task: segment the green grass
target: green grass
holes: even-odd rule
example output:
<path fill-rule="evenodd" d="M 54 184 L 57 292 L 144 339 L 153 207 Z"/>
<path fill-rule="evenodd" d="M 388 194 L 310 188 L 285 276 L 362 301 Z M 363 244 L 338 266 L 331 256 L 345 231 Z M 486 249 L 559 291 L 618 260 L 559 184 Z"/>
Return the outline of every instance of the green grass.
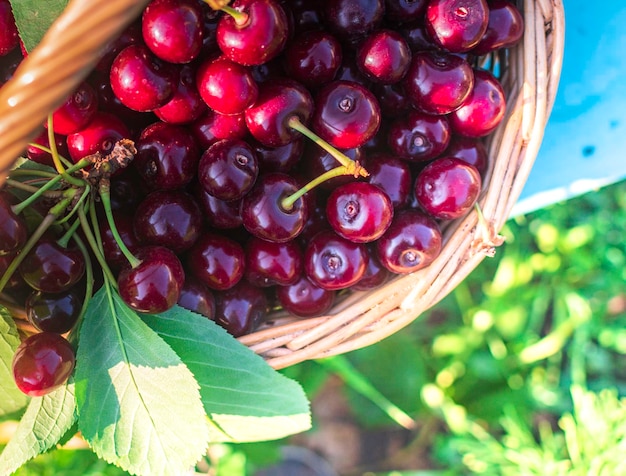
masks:
<path fill-rule="evenodd" d="M 412 426 L 410 445 L 419 444 L 430 456 L 433 470 L 397 473 L 401 475 L 560 475 L 569 476 L 626 474 L 622 466 L 626 420 L 626 367 L 622 365 L 626 349 L 626 181 L 510 221 L 503 231 L 506 241 L 494 258 L 486 259 L 452 294 L 406 329 L 380 343 L 327 362 L 307 362 L 284 371 L 300 381 L 311 398 L 332 373 L 344 378 L 353 412 L 365 428 Z M 125 473 L 96 460 L 88 451 L 58 450 L 42 456 L 25 466 L 17 475 L 117 475 Z M 283 441 L 255 445 L 223 446 L 213 467 L 230 468 L 216 473 L 230 476 L 252 474 L 252 468 L 263 466 Z"/>

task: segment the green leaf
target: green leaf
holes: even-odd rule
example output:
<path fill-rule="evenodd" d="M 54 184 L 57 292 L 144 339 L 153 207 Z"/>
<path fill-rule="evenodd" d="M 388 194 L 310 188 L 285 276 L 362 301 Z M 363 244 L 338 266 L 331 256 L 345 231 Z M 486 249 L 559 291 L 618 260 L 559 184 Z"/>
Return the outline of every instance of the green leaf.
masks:
<path fill-rule="evenodd" d="M 62 12 L 68 3 L 68 0 L 47 0 L 42 2 L 41 0 L 10 0 L 18 30 L 27 52 L 31 52 L 39 42 L 55 20 Z"/>
<path fill-rule="evenodd" d="M 0 308 L 0 417 L 17 411 L 25 406 L 28 402 L 28 397 L 19 390 L 15 384 L 12 373 L 12 360 L 15 352 L 20 343 L 20 339 L 18 331 L 12 318 L 3 308 Z"/>
<path fill-rule="evenodd" d="M 93 297 L 86 312 L 81 329 L 75 377 L 80 430 L 95 452 L 102 458 L 134 474 L 154 476 L 182 474 L 194 465 L 206 451 L 209 438 L 208 426 L 197 383 L 192 374 L 175 352 L 128 307 L 124 304 L 120 297 L 105 284 Z"/>
<path fill-rule="evenodd" d="M 211 320 L 177 306 L 163 314 L 142 316 L 145 322 L 161 336 L 178 354 L 195 376 L 199 384 L 204 407 L 214 425 L 212 433 L 212 441 L 223 441 L 246 442 L 276 439 L 307 430 L 311 424 L 308 400 L 299 384 L 274 370 L 260 357 L 238 341 Z"/>
<path fill-rule="evenodd" d="M 0 475 L 8 476 L 32 458 L 50 449 L 57 444 L 72 426 L 76 419 L 75 409 L 76 405 L 73 383 L 69 383 L 42 397 L 35 397 L 31 399 L 26 410 L 17 427 L 16 431 L 0 456 Z"/>

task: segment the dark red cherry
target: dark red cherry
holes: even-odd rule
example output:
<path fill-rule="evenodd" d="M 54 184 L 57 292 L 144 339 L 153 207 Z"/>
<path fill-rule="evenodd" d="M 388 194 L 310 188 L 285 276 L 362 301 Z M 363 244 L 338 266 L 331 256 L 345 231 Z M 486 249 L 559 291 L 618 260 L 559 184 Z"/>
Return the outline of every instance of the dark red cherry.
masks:
<path fill-rule="evenodd" d="M 54 133 L 64 135 L 68 135 L 83 129 L 91 120 L 98 109 L 98 95 L 94 88 L 87 82 L 83 80 L 70 95 L 61 106 L 54 111 L 52 116 Z"/>
<path fill-rule="evenodd" d="M 379 187 L 370 183 L 354 181 L 337 187 L 328 197 L 326 210 L 329 223 L 337 234 L 351 241 L 359 243 L 366 243 L 374 241 L 384 234 L 391 223 L 393 216 L 393 205 L 388 195 Z"/>
<path fill-rule="evenodd" d="M 117 117 L 111 114 L 98 111 L 86 127 L 74 133 L 67 136 L 67 146 L 71 159 L 76 162 L 85 157 L 97 153 L 101 153 L 105 155 L 111 152 L 116 142 L 124 138 L 129 138 L 130 133 L 124 122 Z"/>
<path fill-rule="evenodd" d="M 240 212 L 241 200 L 227 201 L 221 200 L 208 193 L 200 184 L 193 187 L 193 193 L 203 212 L 206 223 L 211 226 L 218 229 L 232 229 L 240 227 L 242 223 Z"/>
<path fill-rule="evenodd" d="M 478 44 L 487 29 L 489 10 L 486 0 L 431 0 L 427 7 L 425 21 L 426 28 L 431 37 L 443 48 L 448 51 L 457 53 L 469 51 Z"/>
<path fill-rule="evenodd" d="M 294 178 L 282 173 L 270 173 L 260 176 L 252 190 L 243 198 L 240 211 L 244 227 L 253 235 L 266 240 L 276 242 L 284 242 L 292 240 L 301 232 L 307 219 L 309 207 L 307 197 L 300 197 L 289 209 L 283 206 L 282 201 L 296 192 L 300 189 L 300 185 Z"/>
<path fill-rule="evenodd" d="M 163 121 L 174 124 L 188 124 L 197 119 L 207 110 L 206 104 L 202 99 L 198 91 L 195 78 L 196 72 L 195 68 L 191 65 L 185 65 L 180 68 L 179 81 L 176 91 L 170 100 L 164 105 L 154 110 L 154 114 Z"/>
<path fill-rule="evenodd" d="M 402 25 L 397 31 L 404 37 L 412 52 L 428 51 L 433 50 L 441 50 L 441 47 L 431 38 L 422 22 L 412 23 L 406 25 Z"/>
<path fill-rule="evenodd" d="M 10 52 L 18 46 L 19 40 L 19 36 L 14 17 L 11 5 L 9 0 L 0 0 L 0 57 L 7 55 Z"/>
<path fill-rule="evenodd" d="M 488 155 L 486 147 L 484 143 L 481 139 L 471 138 L 458 135 L 453 135 L 449 146 L 446 150 L 443 155 L 450 157 L 455 157 L 474 166 L 479 172 L 484 179 L 488 165 Z"/>
<path fill-rule="evenodd" d="M 107 219 L 98 220 L 99 229 L 103 244 L 104 256 L 108 264 L 114 269 L 118 270 L 127 263 L 127 259 L 123 254 L 112 232 Z M 118 211 L 114 216 L 115 226 L 123 242 L 132 253 L 140 246 L 140 242 L 135 234 L 133 226 L 133 219 L 130 213 Z"/>
<path fill-rule="evenodd" d="M 203 219 L 201 210 L 197 202 L 187 193 L 181 190 L 158 190 L 149 194 L 139 204 L 135 212 L 133 220 L 133 229 L 139 241 L 144 244 L 165 246 L 178 255 L 191 247 L 199 237 L 203 229 Z"/>
<path fill-rule="evenodd" d="M 233 115 L 223 115 L 209 109 L 200 117 L 191 123 L 188 127 L 197 141 L 201 148 L 206 149 L 216 142 L 223 139 L 229 139 L 233 140 L 244 139 L 248 131 L 246 125 L 244 113 Z"/>
<path fill-rule="evenodd" d="M 164 61 L 171 63 L 187 63 L 199 56 L 203 42 L 203 12 L 199 3 L 191 0 L 152 0 L 143 11 L 141 22 L 143 39 L 147 47 L 158 57 Z"/>
<path fill-rule="evenodd" d="M 363 276 L 367 267 L 368 256 L 367 249 L 364 244 L 350 241 L 338 235 L 332 230 L 318 232 L 309 242 L 304 255 L 304 268 L 307 276 L 313 283 L 327 290 L 336 290 L 348 288 L 360 280 Z"/>
<path fill-rule="evenodd" d="M 13 198 L 8 192 L 0 192 L 0 255 L 11 254 L 15 253 L 21 250 L 28 238 L 28 230 L 26 222 L 22 216 L 14 213 L 12 208 Z"/>
<path fill-rule="evenodd" d="M 464 59 L 457 55 L 433 51 L 422 51 L 416 53 L 413 57 L 409 71 L 405 79 L 405 88 L 408 98 L 415 108 L 430 114 L 446 114 L 459 108 L 468 97 L 474 85 L 474 76 L 470 64 Z"/>
<path fill-rule="evenodd" d="M 498 49 L 509 48 L 516 45 L 522 39 L 524 28 L 524 20 L 520 11 L 513 2 L 506 0 L 488 0 L 489 12 L 489 16 L 487 30 L 479 42 L 472 50 L 472 54 L 483 55 Z"/>
<path fill-rule="evenodd" d="M 154 314 L 163 312 L 174 306 L 178 301 L 185 279 L 185 273 L 179 258 L 170 250 L 161 246 L 144 246 L 137 249 L 134 254 L 141 262 L 134 267 L 127 265 L 118 274 L 117 282 L 120 296 L 125 303 L 135 311 Z"/>
<path fill-rule="evenodd" d="M 163 106 L 174 96 L 178 82 L 179 70 L 173 65 L 158 58 L 143 44 L 135 44 L 124 48 L 118 55 L 113 62 L 110 73 L 110 81 L 112 89 L 117 98 L 127 107 L 136 111 L 151 111 Z"/>
<path fill-rule="evenodd" d="M 27 395 L 33 397 L 43 396 L 58 388 L 66 382 L 74 369 L 75 361 L 75 353 L 70 343 L 59 334 L 47 332 L 41 332 L 30 336 L 21 343 L 15 352 L 12 363 L 12 371 L 15 382 L 18 388 Z"/>
<path fill-rule="evenodd" d="M 411 209 L 406 209 L 398 212 L 388 230 L 376 243 L 376 252 L 381 264 L 392 273 L 404 274 L 416 271 L 429 265 L 440 254 L 442 243 L 442 238 L 439 226 L 435 219 L 419 210 Z"/>
<path fill-rule="evenodd" d="M 411 161 L 427 161 L 440 155 L 448 146 L 451 134 L 449 122 L 446 116 L 438 116 L 426 114 L 418 111 L 413 111 L 405 117 L 398 119 L 392 123 L 388 133 L 388 142 L 392 152 L 398 156 Z"/>
<path fill-rule="evenodd" d="M 391 201 L 394 208 L 397 209 L 407 207 L 413 184 L 409 163 L 394 156 L 386 155 L 374 155 L 368 157 L 364 164 L 370 175 L 367 179 L 369 183 L 377 186 L 384 191 Z"/>
<path fill-rule="evenodd" d="M 253 236 L 245 245 L 246 261 L 245 277 L 252 285 L 260 287 L 267 287 L 275 285 L 284 285 L 293 284 L 301 275 L 303 268 L 302 250 L 298 244 L 294 241 L 283 243 L 270 242 Z"/>
<path fill-rule="evenodd" d="M 256 65 L 268 62 L 282 52 L 287 41 L 288 33 L 288 23 L 286 13 L 276 0 L 235 0 L 230 6 L 244 15 L 237 19 L 230 15 L 223 15 L 219 21 L 217 29 L 217 42 L 220 49 L 231 60 L 244 65 Z"/>
<path fill-rule="evenodd" d="M 336 292 L 324 289 L 316 285 L 303 274 L 296 282 L 290 285 L 276 287 L 276 296 L 280 305 L 289 313 L 298 317 L 314 317 L 324 315 L 331 307 L 334 302 Z"/>
<path fill-rule="evenodd" d="M 300 161 L 305 148 L 303 138 L 299 138 L 285 145 L 277 147 L 267 147 L 253 139 L 249 143 L 254 149 L 258 159 L 260 169 L 266 172 L 288 172 L 296 166 Z"/>
<path fill-rule="evenodd" d="M 71 247 L 65 248 L 49 237 L 42 237 L 28 253 L 19 266 L 20 273 L 24 279 L 33 289 L 47 293 L 58 293 L 66 291 L 76 284 L 83 277 L 85 269 L 85 258 L 78 248 Z"/>
<path fill-rule="evenodd" d="M 313 143 L 308 143 L 301 163 L 301 167 L 308 180 L 312 180 L 333 169 L 340 165 L 336 158 L 331 155 L 327 151 Z M 354 177 L 350 175 L 341 175 L 327 180 L 320 184 L 320 188 L 327 190 L 332 190 L 342 184 L 354 181 Z M 340 151 L 346 156 L 352 160 L 361 162 L 364 158 L 363 148 L 359 147 L 354 148 L 344 149 Z"/>
<path fill-rule="evenodd" d="M 293 30 L 300 32 L 320 29 L 322 22 L 320 7 L 320 3 L 316 0 L 282 0 L 281 4 L 289 16 L 293 17 Z"/>
<path fill-rule="evenodd" d="M 268 309 L 268 302 L 265 293 L 262 289 L 252 285 L 244 280 L 228 290 L 217 292 L 215 296 L 216 302 L 216 306 L 215 321 L 224 328 L 227 332 L 236 337 L 239 337 L 248 333 L 255 329 L 262 321 Z"/>
<path fill-rule="evenodd" d="M 386 84 L 392 84 L 401 80 L 406 74 L 411 63 L 411 52 L 405 39 L 398 33 L 392 30 L 384 29 L 377 31 L 370 35 L 361 43 L 357 52 L 357 65 L 366 76 L 375 82 Z"/>
<path fill-rule="evenodd" d="M 213 292 L 202 282 L 193 276 L 187 275 L 177 304 L 186 309 L 202 315 L 210 319 L 215 318 L 215 298 Z"/>
<path fill-rule="evenodd" d="M 312 97 L 306 88 L 298 82 L 288 79 L 283 79 L 264 83 L 260 87 L 256 104 L 245 111 L 246 124 L 249 131 L 255 139 L 264 145 L 271 147 L 278 147 L 286 144 L 301 137 L 299 132 L 289 126 L 289 119 L 295 116 L 304 124 L 308 123 L 313 113 L 314 106 Z"/>
<path fill-rule="evenodd" d="M 185 127 L 161 122 L 157 122 L 145 128 L 136 142 L 137 153 L 133 162 L 135 168 L 146 183 L 152 189 L 166 189 L 173 190 L 187 185 L 195 177 L 200 156 L 200 150 L 193 136 Z"/>
<path fill-rule="evenodd" d="M 411 100 L 408 97 L 404 83 L 402 81 L 391 84 L 374 83 L 371 89 L 377 98 L 383 117 L 386 119 L 403 116 L 407 114 L 412 108 Z M 382 129 L 379 129 L 378 135 Z"/>
<path fill-rule="evenodd" d="M 242 113 L 256 102 L 258 94 L 258 88 L 257 84 L 248 68 L 225 57 L 223 56 L 213 59 L 208 59 L 199 65 L 196 77 L 197 88 L 203 100 L 210 108 L 219 113 L 228 115 Z"/>
<path fill-rule="evenodd" d="M 376 243 L 372 243 L 367 245 L 369 257 L 367 267 L 363 276 L 360 280 L 351 287 L 352 290 L 359 291 L 368 291 L 376 288 L 387 282 L 391 275 L 390 271 L 381 264 L 376 252 Z"/>
<path fill-rule="evenodd" d="M 331 33 L 321 30 L 304 31 L 290 42 L 283 56 L 284 68 L 290 77 L 310 88 L 316 89 L 324 84 L 333 80 L 342 62 L 342 48 L 340 43 Z"/>
<path fill-rule="evenodd" d="M 312 129 L 322 138 L 335 147 L 342 149 L 347 149 L 361 146 L 373 137 L 379 129 L 381 120 L 380 107 L 374 95 L 369 90 L 357 83 L 346 81 L 334 81 L 325 85 L 319 92 L 315 100 L 315 109 L 312 121 Z"/>
<path fill-rule="evenodd" d="M 450 123 L 455 133 L 469 137 L 483 137 L 494 131 L 503 119 L 506 111 L 506 98 L 501 85 L 495 76 L 490 71 L 474 69 L 474 75 L 475 79 L 474 86 L 469 96 L 460 108 L 452 112 L 449 116 Z"/>
<path fill-rule="evenodd" d="M 428 164 L 419 174 L 415 183 L 415 195 L 420 205 L 427 213 L 436 218 L 444 220 L 450 220 L 465 215 L 474 205 L 481 190 L 481 179 L 478 170 L 473 166 L 459 159 L 447 157 L 441 157 Z"/>
<path fill-rule="evenodd" d="M 34 139 L 32 141 L 26 150 L 27 157 L 31 160 L 44 165 L 54 167 L 52 156 L 50 153 L 43 150 L 35 145 L 36 144 L 49 148 L 50 144 L 48 138 L 48 133 L 47 129 L 43 129 L 41 133 Z M 65 136 L 54 133 L 55 142 L 59 155 L 66 158 L 70 158 Z"/>
<path fill-rule="evenodd" d="M 244 274 L 245 266 L 245 256 L 243 248 L 239 243 L 225 236 L 212 232 L 204 232 L 186 255 L 186 267 L 189 272 L 213 290 L 225 290 L 231 288 L 240 281 Z"/>
<path fill-rule="evenodd" d="M 221 200 L 228 201 L 241 199 L 253 186 L 257 178 L 259 171 L 258 159 L 254 150 L 248 143 L 242 140 L 229 140 L 225 139 L 217 142 L 210 146 L 202 155 L 198 167 L 198 180 L 207 192 Z"/>
<path fill-rule="evenodd" d="M 59 334 L 63 334 L 71 330 L 77 321 L 83 304 L 78 294 L 75 290 L 71 289 L 63 293 L 51 294 L 47 294 L 37 291 L 33 291 L 26 300 L 24 308 L 26 312 L 29 322 L 40 331 L 51 332 Z"/>
<path fill-rule="evenodd" d="M 329 0 L 322 3 L 322 12 L 324 24 L 328 29 L 336 34 L 343 39 L 350 40 L 355 40 L 364 37 L 379 27 L 383 20 L 385 8 L 384 0 Z"/>
<path fill-rule="evenodd" d="M 421 20 L 425 12 L 428 0 L 385 0 L 385 19 L 394 23 L 409 23 Z"/>

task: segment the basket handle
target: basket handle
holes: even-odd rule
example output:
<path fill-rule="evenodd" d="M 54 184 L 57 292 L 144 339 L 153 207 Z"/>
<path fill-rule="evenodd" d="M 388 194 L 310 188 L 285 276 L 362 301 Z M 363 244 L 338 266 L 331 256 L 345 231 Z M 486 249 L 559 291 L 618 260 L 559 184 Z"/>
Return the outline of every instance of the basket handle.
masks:
<path fill-rule="evenodd" d="M 67 96 L 86 78 L 97 62 L 106 44 L 122 32 L 140 13 L 149 0 L 71 0 L 63 12 L 47 32 L 41 42 L 22 62 L 11 79 L 0 90 L 0 186 L 4 183 L 7 174 L 18 157 L 23 154 L 28 144 L 40 132 L 49 113 L 61 105 Z"/>

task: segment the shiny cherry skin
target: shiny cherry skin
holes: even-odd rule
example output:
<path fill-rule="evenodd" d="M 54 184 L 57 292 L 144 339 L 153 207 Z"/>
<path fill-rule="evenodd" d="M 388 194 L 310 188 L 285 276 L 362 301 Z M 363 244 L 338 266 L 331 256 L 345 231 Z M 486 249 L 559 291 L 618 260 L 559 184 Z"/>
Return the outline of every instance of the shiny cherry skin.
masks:
<path fill-rule="evenodd" d="M 251 145 L 242 140 L 231 140 L 225 139 L 212 144 L 201 156 L 198 167 L 198 180 L 207 192 L 221 200 L 227 201 L 238 200 L 248 193 L 254 185 L 259 173 L 259 166 L 256 154 Z"/>
<path fill-rule="evenodd" d="M 127 263 L 127 259 L 123 254 L 112 232 L 107 219 L 102 218 L 98 223 L 100 234 L 102 239 L 104 255 L 106 261 L 113 269 L 118 270 Z M 114 216 L 115 226 L 123 242 L 132 253 L 140 246 L 140 242 L 134 231 L 133 222 L 133 218 L 130 213 L 118 211 Z"/>
<path fill-rule="evenodd" d="M 405 209 L 396 214 L 391 225 L 385 234 L 376 243 L 376 252 L 380 263 L 392 273 L 405 274 L 419 270 L 429 265 L 441 253 L 442 239 L 440 228 L 436 220 L 418 209 Z"/>
<path fill-rule="evenodd" d="M 223 15 L 219 20 L 216 33 L 218 46 L 225 56 L 234 61 L 243 65 L 256 65 L 266 63 L 280 54 L 284 49 L 288 36 L 288 21 L 284 10 L 276 0 L 235 0 L 230 6 L 236 10 L 246 14 L 245 21 L 239 25 L 237 20 L 230 15 Z"/>
<path fill-rule="evenodd" d="M 430 160 L 441 154 L 449 145 L 451 130 L 447 116 L 426 114 L 419 111 L 413 111 L 405 117 L 398 119 L 391 124 L 388 134 L 388 142 L 392 152 L 398 156 L 410 161 L 421 162 Z"/>
<path fill-rule="evenodd" d="M 67 147 L 72 161 L 76 162 L 85 157 L 97 153 L 108 154 L 113 148 L 116 142 L 124 138 L 128 138 L 131 134 L 123 121 L 117 117 L 111 114 L 98 111 L 94 115 L 90 122 L 82 129 L 67 136 Z"/>
<path fill-rule="evenodd" d="M 290 285 L 282 286 L 277 286 L 275 293 L 280 306 L 292 315 L 299 317 L 315 317 L 323 315 L 330 310 L 335 300 L 336 292 L 324 289 L 315 284 L 307 277 L 303 273 L 296 282 Z"/>
<path fill-rule="evenodd" d="M 372 85 L 371 89 L 378 100 L 382 115 L 386 119 L 398 117 L 405 115 L 412 110 L 412 105 L 411 101 L 408 97 L 403 80 L 392 84 L 376 83 Z"/>
<path fill-rule="evenodd" d="M 520 11 L 513 2 L 506 0 L 488 0 L 489 14 L 487 30 L 477 45 L 472 49 L 472 53 L 478 55 L 484 55 L 495 50 L 512 47 L 519 43 L 523 35 L 524 27 L 524 20 Z"/>
<path fill-rule="evenodd" d="M 283 56 L 284 68 L 288 76 L 310 88 L 316 89 L 333 80 L 342 62 L 343 57 L 341 44 L 337 38 L 328 32 L 321 30 L 304 31 L 290 42 Z"/>
<path fill-rule="evenodd" d="M 426 8 L 425 27 L 430 35 L 441 47 L 450 52 L 459 53 L 469 51 L 478 44 L 486 31 L 488 23 L 489 9 L 486 0 L 431 0 Z"/>
<path fill-rule="evenodd" d="M 202 282 L 193 276 L 187 275 L 177 304 L 186 309 L 206 317 L 213 320 L 215 316 L 215 297 L 213 292 Z"/>
<path fill-rule="evenodd" d="M 55 133 L 63 135 L 68 135 L 83 129 L 91 120 L 98 109 L 98 95 L 94 88 L 86 81 L 82 81 L 69 96 L 60 107 L 55 110 L 52 115 L 53 128 Z"/>
<path fill-rule="evenodd" d="M 259 88 L 248 68 L 225 57 L 221 57 L 205 60 L 197 69 L 196 82 L 198 90 L 203 100 L 210 108 L 219 113 L 229 115 L 242 113 L 256 102 Z"/>
<path fill-rule="evenodd" d="M 85 271 L 85 258 L 78 248 L 71 247 L 65 248 L 60 245 L 50 237 L 45 236 L 40 239 L 28 253 L 19 266 L 20 273 L 23 278 L 33 289 L 47 293 L 58 293 L 66 291 L 80 281 Z"/>
<path fill-rule="evenodd" d="M 312 180 L 333 169 L 339 166 L 338 160 L 322 148 L 313 143 L 307 143 L 301 165 L 304 174 L 308 180 Z M 350 175 L 341 175 L 329 179 L 323 182 L 319 187 L 326 190 L 332 190 L 341 185 L 353 181 L 354 177 Z M 365 156 L 362 147 L 354 147 L 356 148 L 342 149 L 341 152 L 351 160 L 362 162 Z"/>
<path fill-rule="evenodd" d="M 75 353 L 70 343 L 64 338 L 58 334 L 49 332 L 41 332 L 28 337 L 18 346 L 12 361 L 12 372 L 17 387 L 25 394 L 32 397 L 43 396 L 62 386 L 68 379 L 73 371 L 75 364 Z"/>
<path fill-rule="evenodd" d="M 380 127 L 381 117 L 380 107 L 373 93 L 358 83 L 346 81 L 334 81 L 325 85 L 318 93 L 315 100 L 315 109 L 311 125 L 312 129 L 323 139 L 335 147 L 342 149 L 346 149 L 358 147 L 364 144 L 374 136 Z"/>
<path fill-rule="evenodd" d="M 154 110 L 166 104 L 174 95 L 178 81 L 179 70 L 173 64 L 165 62 L 157 57 L 144 44 L 134 44 L 123 49 L 114 60 L 110 72 L 110 81 L 113 92 L 123 105 L 133 110 L 142 112 Z"/>
<path fill-rule="evenodd" d="M 384 0 L 330 0 L 322 3 L 322 16 L 324 21 L 324 25 L 332 32 L 339 36 L 343 40 L 357 40 L 365 37 L 379 27 L 384 19 L 385 5 Z"/>
<path fill-rule="evenodd" d="M 267 147 L 253 139 L 249 141 L 256 153 L 261 170 L 268 172 L 288 172 L 298 164 L 303 154 L 305 147 L 303 138 L 298 138 L 285 145 L 277 147 Z"/>
<path fill-rule="evenodd" d="M 139 241 L 144 244 L 164 246 L 176 253 L 180 254 L 189 249 L 199 237 L 203 230 L 204 223 L 200 207 L 191 195 L 180 189 L 178 190 L 159 190 L 149 193 L 138 206 L 133 216 L 133 230 Z"/>
<path fill-rule="evenodd" d="M 460 56 L 443 52 L 427 51 L 420 51 L 414 55 L 409 71 L 405 79 L 405 86 L 408 98 L 415 108 L 429 114 L 447 114 L 459 108 L 471 93 L 474 83 L 474 77 L 472 68 L 468 62 Z"/>
<path fill-rule="evenodd" d="M 188 63 L 196 58 L 200 53 L 203 43 L 203 13 L 199 3 L 191 0 L 151 0 L 143 11 L 141 21 L 143 39 L 146 45 L 158 58 L 169 63 Z"/>
<path fill-rule="evenodd" d="M 367 245 L 369 257 L 367 267 L 363 276 L 360 280 L 351 287 L 352 290 L 357 291 L 368 291 L 377 288 L 389 280 L 392 275 L 390 271 L 381 264 L 376 253 L 376 243 L 372 243 Z"/>
<path fill-rule="evenodd" d="M 309 204 L 306 196 L 299 198 L 289 210 L 282 206 L 282 200 L 297 192 L 300 188 L 300 184 L 291 176 L 277 172 L 260 175 L 253 189 L 243 198 L 240 211 L 244 227 L 253 235 L 266 240 L 280 243 L 292 240 L 301 232 L 308 217 L 309 209 Z"/>
<path fill-rule="evenodd" d="M 376 240 L 382 236 L 391 223 L 394 212 L 393 205 L 388 195 L 379 187 L 368 182 L 354 181 L 337 187 L 327 198 L 326 214 L 330 225 L 337 234 L 351 241 L 359 243 L 368 243 Z"/>
<path fill-rule="evenodd" d="M 17 47 L 19 42 L 19 36 L 12 9 L 11 4 L 9 0 L 0 0 L 0 57 L 5 56 Z"/>
<path fill-rule="evenodd" d="M 449 145 L 443 155 L 450 157 L 455 157 L 474 166 L 479 172 L 482 178 L 484 178 L 487 171 L 488 163 L 488 155 L 486 147 L 484 143 L 481 139 L 471 138 L 458 135 L 453 135 Z"/>
<path fill-rule="evenodd" d="M 422 209 L 435 218 L 443 220 L 451 220 L 465 215 L 474 205 L 481 190 L 481 178 L 477 168 L 459 159 L 448 157 L 440 157 L 427 165 L 419 174 L 415 182 L 415 195 Z"/>
<path fill-rule="evenodd" d="M 260 88 L 256 104 L 245 111 L 246 124 L 251 135 L 262 144 L 271 147 L 278 147 L 286 144 L 300 137 L 300 133 L 288 125 L 289 119 L 294 116 L 298 117 L 301 122 L 307 125 L 313 113 L 314 105 L 312 96 L 302 84 L 290 79 L 282 79 L 263 83 Z"/>
<path fill-rule="evenodd" d="M 392 30 L 382 29 L 371 34 L 361 43 L 357 52 L 357 64 L 363 73 L 374 82 L 386 84 L 391 84 L 399 82 L 406 74 L 411 63 L 411 52 L 405 39 L 398 33 Z"/>
<path fill-rule="evenodd" d="M 138 312 L 155 314 L 163 312 L 173 307 L 178 301 L 185 279 L 185 272 L 179 259 L 170 249 L 160 246 L 144 246 L 137 249 L 133 255 L 142 262 L 135 267 L 125 266 L 118 274 L 117 281 L 120 297 L 128 306 Z"/>
<path fill-rule="evenodd" d="M 360 280 L 363 276 L 367 267 L 368 256 L 367 249 L 364 244 L 350 241 L 338 235 L 333 230 L 324 230 L 313 236 L 305 250 L 304 259 L 304 265 L 305 273 L 312 282 L 318 286 L 328 290 L 338 290 L 348 288 Z"/>
<path fill-rule="evenodd" d="M 234 229 L 242 226 L 242 220 L 240 212 L 241 204 L 241 200 L 225 201 L 217 198 L 207 192 L 202 186 L 198 184 L 192 187 L 193 194 L 196 200 L 199 204 L 203 212 L 206 223 L 210 226 L 217 229 Z"/>
<path fill-rule="evenodd" d="M 221 326 L 230 334 L 236 337 L 239 337 L 248 333 L 255 329 L 262 321 L 268 309 L 268 300 L 263 289 L 252 285 L 243 280 L 231 289 L 215 293 L 216 306 L 215 321 Z"/>
<path fill-rule="evenodd" d="M 251 237 L 245 245 L 246 261 L 245 279 L 253 285 L 260 287 L 267 287 L 277 285 L 286 285 L 293 284 L 300 276 L 303 270 L 303 263 L 302 250 L 296 241 L 281 243 L 270 242 L 256 237 Z"/>
<path fill-rule="evenodd" d="M 161 122 L 157 122 L 146 127 L 141 133 L 136 143 L 137 153 L 133 161 L 133 166 L 151 190 L 161 189 L 173 190 L 189 184 L 195 176 L 200 156 L 200 150 L 194 136 L 185 127 Z"/>
<path fill-rule="evenodd" d="M 83 304 L 76 290 L 72 289 L 62 293 L 49 294 L 33 291 L 26 300 L 24 308 L 26 312 L 29 322 L 36 328 L 41 331 L 63 334 L 71 330 L 77 321 Z"/>
<path fill-rule="evenodd" d="M 174 124 L 188 124 L 199 118 L 207 109 L 206 103 L 202 99 L 196 86 L 196 69 L 193 65 L 188 64 L 181 66 L 179 77 L 179 82 L 175 92 L 171 99 L 164 105 L 154 110 L 154 114 L 162 121 Z"/>
<path fill-rule="evenodd" d="M 188 128 L 192 133 L 201 148 L 206 149 L 216 142 L 223 139 L 232 139 L 230 140 L 244 139 L 248 133 L 244 114 L 224 115 L 208 109 L 205 113 L 188 125 Z"/>
<path fill-rule="evenodd" d="M 421 20 L 425 12 L 428 0 L 385 0 L 385 19 L 395 24 L 400 23 L 410 23 Z"/>
<path fill-rule="evenodd" d="M 22 216 L 14 213 L 12 208 L 13 198 L 8 192 L 0 191 L 0 255 L 12 254 L 21 250 L 28 238 L 28 230 L 26 222 Z"/>
<path fill-rule="evenodd" d="M 377 186 L 384 191 L 390 199 L 394 209 L 404 208 L 408 205 L 413 183 L 410 166 L 408 162 L 391 155 L 385 154 L 377 155 L 368 156 L 364 164 L 370 175 L 367 179 L 369 183 Z"/>
<path fill-rule="evenodd" d="M 239 243 L 228 237 L 214 232 L 207 232 L 203 233 L 186 255 L 186 269 L 212 290 L 225 290 L 233 287 L 243 278 L 245 267 L 245 254 L 243 248 Z"/>
<path fill-rule="evenodd" d="M 483 137 L 494 131 L 503 119 L 506 111 L 506 98 L 501 85 L 496 77 L 487 70 L 474 69 L 475 83 L 470 95 L 460 108 L 454 111 L 449 115 L 450 123 L 454 132 L 469 137 Z"/>
<path fill-rule="evenodd" d="M 430 36 L 422 22 L 415 23 L 410 23 L 399 27 L 398 32 L 404 37 L 412 52 L 417 53 L 421 51 L 426 51 L 441 50 L 441 48 Z"/>

